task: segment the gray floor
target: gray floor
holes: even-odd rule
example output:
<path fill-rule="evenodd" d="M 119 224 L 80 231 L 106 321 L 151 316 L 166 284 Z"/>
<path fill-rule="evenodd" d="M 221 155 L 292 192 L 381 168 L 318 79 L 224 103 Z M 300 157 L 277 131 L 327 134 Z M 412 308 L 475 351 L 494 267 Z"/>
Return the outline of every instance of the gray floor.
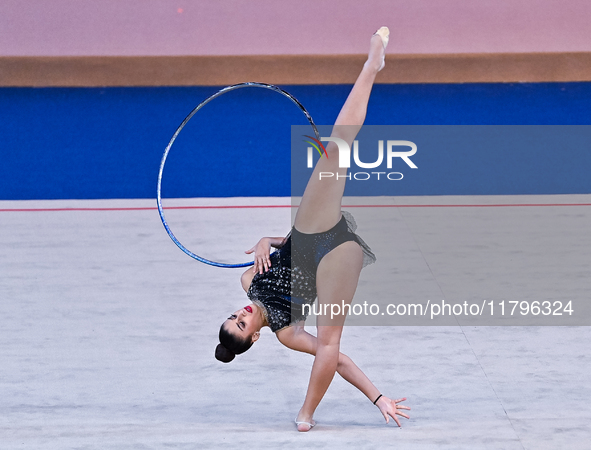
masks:
<path fill-rule="evenodd" d="M 292 422 L 304 397 L 313 358 L 284 349 L 268 330 L 251 350 L 226 366 L 213 359 L 219 325 L 228 313 L 246 304 L 239 283 L 240 269 L 217 269 L 193 261 L 173 245 L 153 210 L 0 211 L 0 317 L 0 449 L 131 448 L 295 448 L 303 445 L 318 448 L 376 448 L 381 446 L 414 449 L 588 449 L 591 445 L 590 326 L 482 326 L 477 322 L 456 320 L 457 326 L 347 326 L 341 346 L 387 396 L 407 396 L 412 418 L 400 428 L 385 425 L 376 407 L 345 382 L 336 378 L 316 414 L 318 425 L 311 433 L 297 433 Z M 591 206 L 507 206 L 455 208 L 376 208 L 373 213 L 354 208 L 362 234 L 378 254 L 378 263 L 364 270 L 356 301 L 377 296 L 401 299 L 465 299 L 576 300 L 584 308 L 591 292 Z M 211 258 L 234 262 L 246 260 L 243 252 L 262 235 L 283 235 L 290 227 L 290 208 L 251 209 L 169 210 L 169 222 L 186 246 Z M 382 198 L 375 201 L 386 204 L 520 204 L 591 203 L 591 196 L 539 196 L 531 197 L 460 197 Z M 94 201 L 0 202 L 0 209 L 152 207 L 153 201 Z M 287 204 L 286 199 L 200 199 L 178 204 Z M 390 248 L 377 241 L 371 226 L 387 222 L 391 230 Z M 389 283 L 372 283 L 381 266 L 390 270 Z"/>

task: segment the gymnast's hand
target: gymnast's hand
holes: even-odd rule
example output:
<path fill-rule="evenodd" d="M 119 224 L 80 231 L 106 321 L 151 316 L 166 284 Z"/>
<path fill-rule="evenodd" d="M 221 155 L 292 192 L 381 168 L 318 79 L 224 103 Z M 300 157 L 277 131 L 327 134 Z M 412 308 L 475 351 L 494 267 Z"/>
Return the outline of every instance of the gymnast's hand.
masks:
<path fill-rule="evenodd" d="M 380 410 L 386 420 L 386 423 L 389 423 L 389 416 L 396 422 L 399 427 L 402 427 L 396 415 L 399 415 L 409 420 L 409 416 L 399 410 L 409 410 L 412 408 L 402 405 L 397 404 L 407 399 L 403 398 L 397 400 L 393 400 L 383 396 L 379 398 L 376 404 Z"/>
<path fill-rule="evenodd" d="M 250 254 L 254 252 L 254 266 L 253 270 L 255 274 L 258 273 L 262 274 L 264 270 L 266 273 L 271 266 L 270 254 L 270 250 L 272 243 L 272 238 L 264 237 L 253 247 L 245 252 L 246 254 Z"/>

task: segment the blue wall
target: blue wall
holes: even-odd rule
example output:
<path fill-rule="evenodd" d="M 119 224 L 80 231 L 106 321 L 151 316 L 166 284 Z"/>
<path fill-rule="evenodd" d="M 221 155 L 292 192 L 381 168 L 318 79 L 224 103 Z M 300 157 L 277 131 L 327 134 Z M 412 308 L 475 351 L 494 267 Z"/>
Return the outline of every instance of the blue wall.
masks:
<path fill-rule="evenodd" d="M 0 88 L 0 151 L 2 158 L 0 199 L 51 199 L 154 198 L 158 168 L 163 151 L 177 126 L 193 107 L 218 89 L 207 87 L 160 87 L 152 88 Z M 272 92 L 259 89 L 244 89 L 224 95 L 209 104 L 192 119 L 173 147 L 164 173 L 163 196 L 170 197 L 290 196 L 290 125 L 307 123 L 300 112 L 286 99 Z M 540 83 L 533 84 L 376 85 L 371 100 L 366 123 L 379 125 L 398 124 L 449 125 L 462 124 L 591 125 L 591 83 Z M 591 193 L 588 170 L 591 165 L 591 152 L 588 146 L 564 149 L 567 154 L 557 171 L 557 161 L 539 154 L 535 147 L 526 147 L 509 168 L 501 158 L 486 158 L 486 170 L 478 169 L 478 176 L 434 179 L 428 184 L 399 183 L 396 195 Z M 282 86 L 304 104 L 318 124 L 332 124 L 351 86 L 329 86 Z M 440 160 L 437 169 L 444 173 L 453 160 Z M 556 175 L 549 183 L 538 177 L 539 173 Z M 482 159 L 477 155 L 466 164 L 478 164 Z M 536 161 L 537 171 L 530 171 L 531 161 Z M 507 182 L 499 182 L 500 173 Z M 463 167 L 467 172 L 475 167 Z"/>

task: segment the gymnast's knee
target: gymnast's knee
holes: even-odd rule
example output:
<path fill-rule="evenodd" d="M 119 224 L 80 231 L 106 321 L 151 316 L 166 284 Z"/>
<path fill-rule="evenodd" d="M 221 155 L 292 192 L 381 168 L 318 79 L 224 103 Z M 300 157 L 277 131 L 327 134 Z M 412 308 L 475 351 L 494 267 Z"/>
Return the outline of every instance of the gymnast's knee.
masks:
<path fill-rule="evenodd" d="M 342 353 L 339 353 L 339 357 L 338 361 L 337 370 L 339 370 L 343 369 L 348 366 L 351 362 L 352 360 L 346 355 Z"/>

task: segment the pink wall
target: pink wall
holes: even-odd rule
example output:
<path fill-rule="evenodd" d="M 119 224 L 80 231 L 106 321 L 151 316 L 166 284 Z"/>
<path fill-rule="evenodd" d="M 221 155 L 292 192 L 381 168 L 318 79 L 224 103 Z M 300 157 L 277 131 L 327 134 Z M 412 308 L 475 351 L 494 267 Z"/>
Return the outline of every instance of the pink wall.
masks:
<path fill-rule="evenodd" d="M 245 0 L 0 0 L 0 56 L 131 55 L 353 54 L 366 52 L 368 36 L 381 25 L 389 25 L 393 35 L 392 53 L 558 52 L 577 51 L 591 51 L 591 1 L 585 0 Z"/>

